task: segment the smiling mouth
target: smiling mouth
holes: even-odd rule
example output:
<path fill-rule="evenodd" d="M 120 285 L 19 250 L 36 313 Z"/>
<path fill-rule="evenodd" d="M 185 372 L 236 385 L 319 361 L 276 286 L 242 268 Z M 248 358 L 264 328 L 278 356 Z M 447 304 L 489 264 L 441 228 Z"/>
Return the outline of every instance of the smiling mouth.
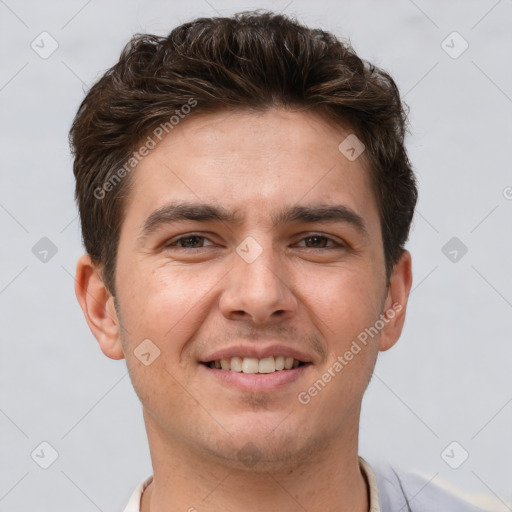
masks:
<path fill-rule="evenodd" d="M 225 358 L 204 363 L 209 368 L 227 371 L 238 372 L 249 374 L 268 374 L 280 371 L 292 370 L 310 363 L 305 363 L 291 357 L 277 356 L 275 357 L 271 356 L 260 359 L 251 357 L 237 357 Z"/>

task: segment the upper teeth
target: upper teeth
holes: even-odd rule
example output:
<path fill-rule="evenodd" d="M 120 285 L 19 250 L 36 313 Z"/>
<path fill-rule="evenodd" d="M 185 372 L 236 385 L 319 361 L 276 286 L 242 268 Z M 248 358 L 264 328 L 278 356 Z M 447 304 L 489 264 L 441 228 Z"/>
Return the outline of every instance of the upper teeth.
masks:
<path fill-rule="evenodd" d="M 276 357 L 272 356 L 260 359 L 249 357 L 239 357 L 225 358 L 211 362 L 210 367 L 219 369 L 253 374 L 258 373 L 272 373 L 278 370 L 297 368 L 301 362 L 291 357 L 278 356 Z"/>

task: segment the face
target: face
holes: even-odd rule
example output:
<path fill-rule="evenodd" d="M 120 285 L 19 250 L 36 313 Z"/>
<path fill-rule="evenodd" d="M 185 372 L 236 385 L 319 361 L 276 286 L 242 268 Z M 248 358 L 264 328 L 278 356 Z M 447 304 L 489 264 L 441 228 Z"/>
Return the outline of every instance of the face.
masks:
<path fill-rule="evenodd" d="M 271 110 L 258 114 L 242 111 L 204 115 L 182 121 L 136 168 L 120 236 L 115 280 L 118 330 L 97 337 L 108 356 L 126 358 L 133 384 L 144 408 L 148 430 L 199 455 L 236 464 L 248 456 L 269 464 L 309 457 L 343 436 L 356 436 L 361 401 L 372 372 L 379 349 L 389 348 L 399 336 L 408 288 L 406 272 L 396 274 L 387 288 L 379 215 L 363 155 L 351 162 L 337 148 L 349 133 L 310 113 Z M 380 316 L 393 309 L 394 319 Z"/>

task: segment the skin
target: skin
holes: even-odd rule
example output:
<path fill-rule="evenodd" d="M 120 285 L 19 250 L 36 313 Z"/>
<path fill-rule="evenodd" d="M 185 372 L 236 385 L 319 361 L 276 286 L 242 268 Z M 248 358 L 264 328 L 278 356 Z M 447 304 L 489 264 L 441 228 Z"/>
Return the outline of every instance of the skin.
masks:
<path fill-rule="evenodd" d="M 136 168 L 121 230 L 115 279 L 116 298 L 104 286 L 99 269 L 86 254 L 78 261 L 76 293 L 88 323 L 104 354 L 114 359 L 125 358 L 135 390 L 142 403 L 155 477 L 143 495 L 142 511 L 161 512 L 170 510 L 227 511 L 367 511 L 369 507 L 366 481 L 358 466 L 358 431 L 362 397 L 372 375 L 378 352 L 391 348 L 401 335 L 412 278 L 410 255 L 406 250 L 396 265 L 387 287 L 379 216 L 363 154 L 351 163 L 337 148 L 349 132 L 312 113 L 275 109 L 259 113 L 240 111 L 202 115 L 183 120 Z M 271 391 L 245 391 L 218 381 L 199 362 L 203 357 L 227 346 L 266 344 L 269 340 L 299 349 L 310 356 L 312 362 L 296 380 Z M 240 224 L 217 221 L 184 221 L 163 225 L 144 238 L 139 235 L 147 216 L 168 202 L 208 202 L 241 212 Z M 366 235 L 347 222 L 304 222 L 273 226 L 271 215 L 285 207 L 342 204 L 364 219 Z M 327 371 L 361 333 L 395 304 L 401 308 L 380 331 L 307 405 L 296 399 Z M 161 354 L 147 367 L 133 353 L 144 339 L 151 339 Z M 247 263 L 235 250 L 250 235 L 263 250 L 252 263 Z M 254 466 L 239 459 L 244 449 L 255 456 Z M 188 239 L 179 249 L 176 238 L 192 234 L 203 238 Z"/>

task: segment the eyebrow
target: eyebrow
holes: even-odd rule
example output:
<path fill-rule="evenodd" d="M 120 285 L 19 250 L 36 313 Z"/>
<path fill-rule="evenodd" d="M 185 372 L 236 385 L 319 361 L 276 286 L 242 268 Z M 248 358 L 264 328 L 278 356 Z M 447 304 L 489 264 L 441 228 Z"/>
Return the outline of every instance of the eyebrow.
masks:
<path fill-rule="evenodd" d="M 140 231 L 139 238 L 146 238 L 162 226 L 181 221 L 193 221 L 202 222 L 215 221 L 235 225 L 243 224 L 243 217 L 240 211 L 230 210 L 218 205 L 199 203 L 180 202 L 167 204 L 152 212 L 145 220 Z M 310 223 L 321 222 L 344 223 L 352 226 L 361 234 L 367 236 L 368 232 L 363 218 L 354 211 L 346 206 L 339 204 L 335 205 L 316 205 L 294 206 L 282 210 L 276 214 L 270 215 L 274 226 L 298 223 Z"/>

